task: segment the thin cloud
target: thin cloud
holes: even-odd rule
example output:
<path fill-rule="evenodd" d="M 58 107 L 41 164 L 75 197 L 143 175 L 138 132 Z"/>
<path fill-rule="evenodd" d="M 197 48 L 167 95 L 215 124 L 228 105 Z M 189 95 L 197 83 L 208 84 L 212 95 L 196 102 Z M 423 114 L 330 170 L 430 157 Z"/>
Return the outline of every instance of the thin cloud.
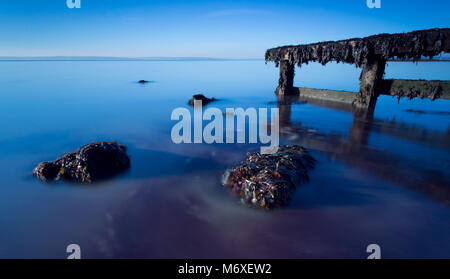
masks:
<path fill-rule="evenodd" d="M 272 12 L 264 10 L 250 9 L 230 9 L 226 10 L 221 10 L 213 12 L 206 14 L 206 17 L 213 18 L 219 17 L 238 16 L 260 15 L 268 15 L 273 14 Z"/>

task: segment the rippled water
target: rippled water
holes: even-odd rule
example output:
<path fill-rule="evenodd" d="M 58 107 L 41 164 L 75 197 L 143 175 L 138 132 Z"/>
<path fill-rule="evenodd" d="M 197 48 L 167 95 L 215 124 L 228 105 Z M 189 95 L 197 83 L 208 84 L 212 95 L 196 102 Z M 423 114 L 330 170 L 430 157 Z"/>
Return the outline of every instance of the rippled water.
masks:
<path fill-rule="evenodd" d="M 79 61 L 27 62 L 0 62 L 0 257 L 66 258 L 66 245 L 73 243 L 81 245 L 82 257 L 161 258 L 366 258 L 366 246 L 373 243 L 379 244 L 385 258 L 423 258 L 450 257 L 450 107 L 448 101 L 402 100 L 399 104 L 391 97 L 381 97 L 373 116 L 354 116 L 346 107 L 300 100 L 278 103 L 274 94 L 278 73 L 273 64 L 265 65 L 264 61 Z M 289 207 L 271 212 L 263 212 L 243 207 L 220 186 L 220 176 L 227 167 L 243 159 L 246 152 L 258 150 L 259 145 L 176 145 L 171 142 L 170 133 L 174 121 L 169 120 L 172 110 L 177 107 L 188 107 L 187 100 L 196 92 L 218 98 L 217 107 L 280 107 L 282 127 L 282 143 L 297 143 L 309 148 L 319 164 L 310 174 L 311 182 L 298 187 Z M 132 162 L 131 170 L 114 179 L 90 186 L 63 183 L 43 184 L 29 175 L 39 161 L 52 160 L 87 143 L 104 140 L 116 140 L 127 145 Z M 313 64 L 297 69 L 296 86 L 357 91 L 359 71 L 352 66 L 331 64 L 325 67 Z M 450 79 L 449 65 L 445 63 L 390 63 L 387 69 L 387 78 Z M 141 79 L 154 81 L 144 85 L 135 82 Z"/>

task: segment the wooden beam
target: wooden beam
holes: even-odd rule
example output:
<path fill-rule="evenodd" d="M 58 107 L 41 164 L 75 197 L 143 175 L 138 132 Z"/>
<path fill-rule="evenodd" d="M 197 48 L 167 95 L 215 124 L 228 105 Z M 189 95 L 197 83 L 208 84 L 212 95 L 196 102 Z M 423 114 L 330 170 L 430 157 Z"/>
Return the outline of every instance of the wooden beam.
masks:
<path fill-rule="evenodd" d="M 300 99 L 301 101 L 303 98 L 325 102 L 345 104 L 350 105 L 348 106 L 350 109 L 355 100 L 356 94 L 357 93 L 348 91 L 342 91 L 322 89 L 302 88 L 297 88 Z"/>
<path fill-rule="evenodd" d="M 293 95 L 297 93 L 293 86 L 295 71 L 295 65 L 287 61 L 281 61 L 279 66 L 280 70 L 280 74 L 278 86 L 276 90 L 276 94 L 279 95 Z"/>
<path fill-rule="evenodd" d="M 345 40 L 323 42 L 303 45 L 278 47 L 267 50 L 265 56 L 266 62 L 271 61 L 277 64 L 284 60 L 289 60 L 289 62 L 300 66 L 303 64 L 311 62 L 318 62 L 324 65 L 332 61 L 354 64 L 358 67 L 363 66 L 372 56 L 377 55 L 386 60 L 394 59 L 414 61 L 420 60 L 424 57 L 433 57 L 443 52 L 450 53 L 450 28 L 444 28 L 438 29 L 420 30 L 407 33 L 389 34 L 383 34 L 362 38 L 356 38 Z"/>
<path fill-rule="evenodd" d="M 405 92 L 410 88 L 414 91 L 432 92 L 437 85 L 441 88 L 439 89 L 440 95 L 436 99 L 450 100 L 450 81 L 434 81 L 412 80 L 381 80 L 381 88 L 380 95 L 396 96 L 399 97 L 398 93 L 402 90 Z M 296 94 L 301 99 L 303 98 L 315 100 L 322 102 L 338 103 L 350 105 L 354 103 L 357 97 L 358 92 L 331 90 L 324 89 L 302 88 L 294 87 Z M 430 96 L 421 92 L 418 97 L 422 95 L 427 98 Z M 402 97 L 408 97 L 408 95 L 403 94 Z"/>
<path fill-rule="evenodd" d="M 430 98 L 431 100 L 440 99 L 450 99 L 450 81 L 436 81 L 414 80 L 391 79 L 389 80 L 384 80 L 381 82 L 381 86 L 380 90 L 381 94 L 386 95 L 396 96 L 400 98 L 402 97 L 406 97 L 411 99 L 416 97 L 423 98 Z"/>
<path fill-rule="evenodd" d="M 364 65 L 360 78 L 360 90 L 357 96 L 355 104 L 357 108 L 371 109 L 375 108 L 376 102 L 380 91 L 382 78 L 384 74 L 386 64 L 385 60 L 378 56 L 373 56 L 375 57 L 370 57 Z"/>

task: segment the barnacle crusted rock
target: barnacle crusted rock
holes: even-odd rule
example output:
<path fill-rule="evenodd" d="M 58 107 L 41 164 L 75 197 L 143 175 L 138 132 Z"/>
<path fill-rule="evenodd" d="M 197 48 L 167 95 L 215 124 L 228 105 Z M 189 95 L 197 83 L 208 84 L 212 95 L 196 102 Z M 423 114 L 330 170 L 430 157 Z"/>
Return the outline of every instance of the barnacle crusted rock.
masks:
<path fill-rule="evenodd" d="M 308 152 L 305 148 L 295 145 L 290 146 L 280 146 L 278 152 L 274 154 L 247 153 L 245 161 L 240 165 L 226 171 L 223 178 L 223 184 L 233 192 L 239 194 L 243 203 L 254 207 L 266 209 L 271 209 L 287 205 L 291 198 L 296 186 L 300 183 L 309 182 L 308 170 L 313 169 L 316 161 Z"/>
<path fill-rule="evenodd" d="M 61 179 L 74 182 L 85 183 L 90 183 L 109 178 L 129 168 L 130 164 L 130 160 L 126 152 L 126 146 L 114 142 L 96 142 L 82 147 L 75 152 L 67 154 L 53 162 L 42 162 L 33 170 L 33 174 L 43 181 L 52 181 Z"/>

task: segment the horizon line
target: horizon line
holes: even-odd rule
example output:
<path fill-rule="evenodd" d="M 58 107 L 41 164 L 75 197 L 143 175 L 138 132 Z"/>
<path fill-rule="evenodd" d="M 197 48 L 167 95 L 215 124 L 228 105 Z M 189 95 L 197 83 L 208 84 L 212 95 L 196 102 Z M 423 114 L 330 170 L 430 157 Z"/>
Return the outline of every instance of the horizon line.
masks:
<path fill-rule="evenodd" d="M 147 56 L 143 57 L 109 56 L 0 56 L 0 61 L 59 61 L 64 61 L 89 60 L 96 61 L 100 60 L 105 61 L 109 60 L 122 61 L 141 61 L 146 60 L 150 61 L 165 60 L 175 60 L 173 61 L 182 60 L 200 60 L 223 61 L 253 60 L 264 60 L 264 58 L 230 58 L 210 57 L 182 56 L 178 57 L 164 56 Z"/>

